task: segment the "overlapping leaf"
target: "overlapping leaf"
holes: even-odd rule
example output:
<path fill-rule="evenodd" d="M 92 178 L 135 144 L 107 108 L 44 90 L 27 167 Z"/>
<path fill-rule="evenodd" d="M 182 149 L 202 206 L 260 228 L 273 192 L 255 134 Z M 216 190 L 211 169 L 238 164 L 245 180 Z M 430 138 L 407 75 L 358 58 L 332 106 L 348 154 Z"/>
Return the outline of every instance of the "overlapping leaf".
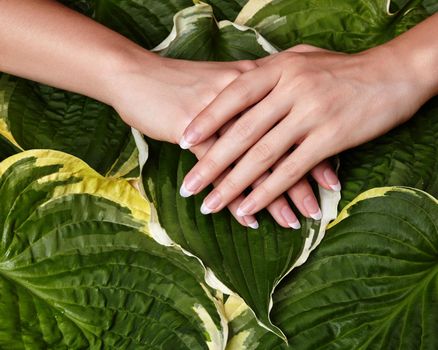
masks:
<path fill-rule="evenodd" d="M 125 125 L 118 115 L 112 108 L 90 98 L 3 74 L 0 78 L 0 134 L 18 149 L 51 149 L 63 151 L 81 158 L 103 175 L 116 177 L 134 177 L 139 175 L 138 168 L 138 153 L 129 127 Z"/>
<path fill-rule="evenodd" d="M 341 163 L 340 174 L 343 186 L 341 207 L 347 204 L 363 191 L 376 187 L 389 186 L 408 186 L 422 189 L 433 195 L 438 197 L 438 99 L 435 98 L 423 107 L 411 121 L 378 139 L 353 150 L 344 153 L 341 157 Z"/>
<path fill-rule="evenodd" d="M 253 27 L 269 41 L 280 48 L 285 49 L 297 44 L 304 43 L 338 51 L 354 52 L 363 50 L 385 42 L 416 24 L 426 17 L 427 13 L 421 5 L 421 1 L 412 0 L 397 13 L 389 13 L 390 0 L 325 0 L 313 1 L 291 0 L 250 0 L 243 9 L 236 20 L 237 23 Z"/>
<path fill-rule="evenodd" d="M 327 232 L 327 236 L 307 264 L 285 281 L 275 297 L 273 318 L 285 331 L 288 336 L 290 349 L 310 350 L 325 349 L 436 349 L 438 345 L 436 334 L 438 319 L 438 201 L 424 192 L 413 189 L 392 187 L 376 189 L 364 193 L 342 212 L 334 225 Z M 267 333 L 260 341 L 260 349 L 284 349 L 289 348 Z"/>
<path fill-rule="evenodd" d="M 64 349 L 224 349 L 227 331 L 210 293 L 198 281 L 202 270 L 197 262 L 174 249 L 161 247 L 149 235 L 150 206 L 125 180 L 110 180 L 102 177 L 77 158 L 56 151 L 27 151 L 14 156 L 0 163 L 0 195 L 2 202 L 0 209 L 0 344 L 1 349 L 49 348 Z"/>

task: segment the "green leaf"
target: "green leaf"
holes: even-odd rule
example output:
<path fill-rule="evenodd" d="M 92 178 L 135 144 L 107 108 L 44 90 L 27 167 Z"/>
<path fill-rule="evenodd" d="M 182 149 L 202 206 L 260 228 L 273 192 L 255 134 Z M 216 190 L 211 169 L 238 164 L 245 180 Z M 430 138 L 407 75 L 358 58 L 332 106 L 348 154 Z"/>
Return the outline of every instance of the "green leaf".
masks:
<path fill-rule="evenodd" d="M 220 20 L 225 20 L 234 21 L 241 10 L 248 1 L 249 0 L 207 0 L 202 2 L 206 3 L 212 6 L 216 18 Z M 193 1 L 196 3 L 197 1 Z"/>
<path fill-rule="evenodd" d="M 0 163 L 0 196 L 2 203 L 0 210 L 0 349 L 113 349 L 224 349 L 227 330 L 226 325 L 208 289 L 199 283 L 203 271 L 196 261 L 173 248 L 162 247 L 152 239 L 149 224 L 151 206 L 124 180 L 103 178 L 77 158 L 59 152 L 42 150 L 22 152 Z"/>
<path fill-rule="evenodd" d="M 253 29 L 236 25 L 229 21 L 225 21 L 217 22 L 213 14 L 212 8 L 206 4 L 201 4 L 186 9 L 178 13 L 174 18 L 174 26 L 169 36 L 159 45 L 154 49 L 162 55 L 173 58 L 181 59 L 200 60 L 229 61 L 245 59 L 256 59 L 266 56 L 270 53 L 276 52 L 275 48 L 271 45 Z"/>
<path fill-rule="evenodd" d="M 385 42 L 416 24 L 428 15 L 417 0 L 412 0 L 400 11 L 396 13 L 389 13 L 390 0 L 325 0 L 313 1 L 291 0 L 249 0 L 237 18 L 235 23 L 247 25 L 254 28 L 269 41 L 282 49 L 288 48 L 301 43 L 305 43 L 337 51 L 356 52 L 372 47 Z"/>
<path fill-rule="evenodd" d="M 438 12 L 438 1 L 436 0 L 424 0 L 423 2 L 423 6 L 427 9 L 428 13 L 432 14 Z"/>
<path fill-rule="evenodd" d="M 422 108 L 411 121 L 374 141 L 344 153 L 341 157 L 340 177 L 343 188 L 342 195 L 341 207 L 345 206 L 358 195 L 364 191 L 375 187 L 390 186 L 406 186 L 418 188 L 426 191 L 438 198 L 438 101 L 436 97 Z"/>
<path fill-rule="evenodd" d="M 286 331 L 291 349 L 309 350 L 323 349 L 438 349 L 438 339 L 436 335 L 438 320 L 438 201 L 426 193 L 415 189 L 389 187 L 370 190 L 356 198 L 340 215 L 327 231 L 327 236 L 305 266 L 287 279 L 275 296 L 273 319 Z M 268 334 L 261 342 L 261 349 L 280 349 L 287 348 Z"/>
<path fill-rule="evenodd" d="M 52 149 L 62 151 L 79 157 L 100 173 L 104 175 L 118 177 L 134 177 L 139 175 L 137 158 L 138 154 L 130 129 L 112 108 L 87 97 L 57 89 L 18 78 L 2 75 L 0 79 L 0 134 L 21 149 Z"/>
<path fill-rule="evenodd" d="M 95 0 L 96 4 L 96 12 L 95 19 L 106 26 L 122 34 L 147 49 L 152 49 L 162 41 L 170 32 L 172 28 L 172 20 L 174 15 L 179 11 L 185 8 L 193 5 L 192 0 L 168 0 L 164 1 L 148 0 Z"/>

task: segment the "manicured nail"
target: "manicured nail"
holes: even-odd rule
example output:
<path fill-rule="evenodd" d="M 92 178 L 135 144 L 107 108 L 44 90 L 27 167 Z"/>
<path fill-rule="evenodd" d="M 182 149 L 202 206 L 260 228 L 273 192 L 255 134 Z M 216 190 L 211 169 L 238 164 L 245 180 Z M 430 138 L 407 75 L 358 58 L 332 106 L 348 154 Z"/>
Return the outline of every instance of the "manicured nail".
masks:
<path fill-rule="evenodd" d="M 211 192 L 205 199 L 202 205 L 200 210 L 202 214 L 206 215 L 209 214 L 218 207 L 221 203 L 221 196 L 216 192 Z"/>
<path fill-rule="evenodd" d="M 301 225 L 295 215 L 289 207 L 283 207 L 281 210 L 281 214 L 286 222 L 287 222 L 288 226 L 292 228 L 297 230 L 301 228 Z"/>
<path fill-rule="evenodd" d="M 304 206 L 308 213 L 310 217 L 314 219 L 315 220 L 321 220 L 322 216 L 322 214 L 318 204 L 316 200 L 312 195 L 307 195 L 309 196 L 306 196 L 303 202 Z"/>
<path fill-rule="evenodd" d="M 194 194 L 195 191 L 200 187 L 202 183 L 202 179 L 198 174 L 194 173 L 187 176 L 184 181 L 181 187 L 180 188 L 180 195 L 185 198 L 189 197 Z"/>
<path fill-rule="evenodd" d="M 192 147 L 198 140 L 200 136 L 199 132 L 188 130 L 182 137 L 180 140 L 179 144 L 182 149 L 188 149 Z"/>
<path fill-rule="evenodd" d="M 341 190 L 341 185 L 337 176 L 333 170 L 329 168 L 325 170 L 324 170 L 323 174 L 326 181 L 329 186 L 332 190 L 336 192 L 340 192 Z"/>
<path fill-rule="evenodd" d="M 249 226 L 247 227 L 253 228 L 251 229 L 257 230 L 259 228 L 259 224 L 257 220 L 252 216 L 247 216 L 243 217 L 244 222 Z"/>
<path fill-rule="evenodd" d="M 255 201 L 250 198 L 248 198 L 243 201 L 237 210 L 236 214 L 240 217 L 244 216 L 249 215 L 252 210 L 256 207 L 256 205 Z"/>

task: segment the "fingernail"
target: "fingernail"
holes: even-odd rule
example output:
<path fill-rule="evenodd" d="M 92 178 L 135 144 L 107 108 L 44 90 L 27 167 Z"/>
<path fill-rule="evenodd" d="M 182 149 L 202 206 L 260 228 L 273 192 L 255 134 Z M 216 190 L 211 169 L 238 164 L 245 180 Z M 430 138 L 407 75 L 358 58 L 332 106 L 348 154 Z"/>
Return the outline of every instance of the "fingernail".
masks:
<path fill-rule="evenodd" d="M 201 206 L 201 213 L 205 215 L 209 214 L 218 207 L 221 203 L 221 196 L 216 192 L 211 192 L 205 199 L 202 205 Z"/>
<path fill-rule="evenodd" d="M 283 207 L 281 211 L 281 214 L 286 222 L 287 222 L 288 226 L 292 228 L 297 230 L 301 228 L 301 224 L 300 223 L 291 209 L 287 207 Z"/>
<path fill-rule="evenodd" d="M 195 191 L 201 186 L 202 182 L 202 178 L 196 173 L 187 176 L 184 181 L 180 189 L 180 195 L 185 198 L 189 197 L 194 194 Z"/>
<path fill-rule="evenodd" d="M 255 201 L 250 198 L 247 198 L 239 207 L 237 210 L 236 214 L 240 217 L 244 216 L 249 215 L 251 210 L 253 210 L 256 206 L 256 205 Z"/>
<path fill-rule="evenodd" d="M 328 168 L 329 169 L 324 170 L 323 174 L 326 181 L 329 186 L 333 191 L 340 192 L 341 190 L 341 185 L 336 174 L 335 173 L 332 169 Z"/>
<path fill-rule="evenodd" d="M 314 219 L 315 220 L 321 220 L 322 216 L 322 214 L 318 204 L 316 200 L 312 195 L 307 195 L 309 196 L 306 196 L 303 202 L 304 206 L 308 213 L 310 217 Z"/>
<path fill-rule="evenodd" d="M 182 149 L 188 149 L 192 147 L 198 140 L 200 136 L 200 135 L 198 132 L 190 130 L 188 130 L 182 137 L 180 140 L 179 144 Z"/>
<path fill-rule="evenodd" d="M 255 230 L 259 228 L 259 224 L 257 220 L 252 216 L 246 216 L 244 217 L 243 218 L 244 222 L 251 228 Z"/>

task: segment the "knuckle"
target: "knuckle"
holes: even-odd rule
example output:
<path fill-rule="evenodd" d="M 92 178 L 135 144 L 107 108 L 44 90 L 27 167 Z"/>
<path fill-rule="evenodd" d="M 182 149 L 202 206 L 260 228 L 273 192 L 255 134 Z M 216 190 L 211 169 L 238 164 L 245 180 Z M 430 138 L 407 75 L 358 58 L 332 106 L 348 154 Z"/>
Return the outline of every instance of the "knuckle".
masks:
<path fill-rule="evenodd" d="M 297 179 L 298 177 L 298 167 L 296 162 L 292 160 L 288 160 L 290 161 L 286 161 L 279 167 L 278 171 L 280 171 L 282 177 L 288 179 L 289 181 L 293 181 Z"/>
<path fill-rule="evenodd" d="M 241 68 L 243 72 L 251 70 L 256 68 L 257 67 L 258 67 L 255 61 L 247 60 L 245 60 L 240 62 Z"/>
<path fill-rule="evenodd" d="M 234 192 L 239 190 L 239 187 L 237 183 L 234 179 L 230 178 L 225 178 L 223 181 L 223 188 L 227 189 L 226 190 L 226 191 L 234 193 Z"/>
<path fill-rule="evenodd" d="M 268 163 L 274 161 L 274 154 L 272 148 L 268 143 L 264 142 L 260 142 L 254 146 L 253 153 L 253 157 L 259 162 L 264 163 Z"/>
<path fill-rule="evenodd" d="M 218 166 L 217 162 L 214 159 L 210 158 L 206 158 L 204 164 L 204 168 L 209 172 L 215 172 L 217 170 Z"/>
<path fill-rule="evenodd" d="M 232 129 L 232 138 L 237 137 L 241 139 L 246 139 L 252 134 L 253 130 L 253 128 L 250 123 L 241 119 L 237 121 Z"/>
<path fill-rule="evenodd" d="M 246 82 L 247 81 L 241 80 L 243 81 L 236 81 L 234 84 L 230 85 L 230 90 L 229 92 L 233 95 L 237 96 L 244 101 L 248 101 L 249 100 L 251 96 L 251 92 Z"/>

